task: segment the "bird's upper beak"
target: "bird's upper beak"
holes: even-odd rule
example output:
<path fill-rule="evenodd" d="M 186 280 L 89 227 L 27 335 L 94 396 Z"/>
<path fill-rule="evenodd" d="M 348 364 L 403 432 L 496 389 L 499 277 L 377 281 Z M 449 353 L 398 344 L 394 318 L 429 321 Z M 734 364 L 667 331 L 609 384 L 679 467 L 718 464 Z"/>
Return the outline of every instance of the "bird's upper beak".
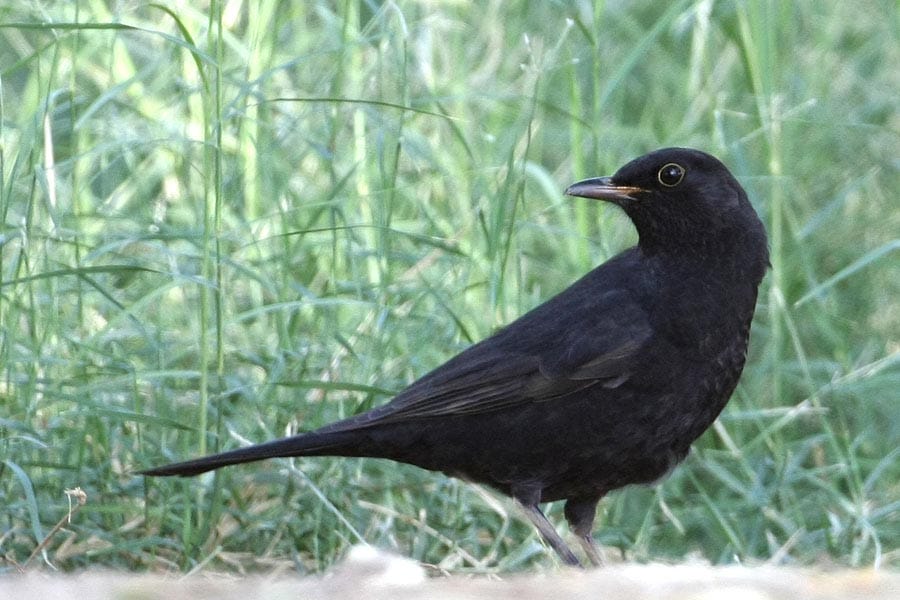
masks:
<path fill-rule="evenodd" d="M 631 195 L 645 190 L 635 186 L 616 185 L 612 181 L 612 177 L 598 177 L 583 180 L 571 185 L 566 189 L 565 194 L 572 196 L 605 200 L 617 203 L 624 201 L 632 201 L 636 199 Z"/>

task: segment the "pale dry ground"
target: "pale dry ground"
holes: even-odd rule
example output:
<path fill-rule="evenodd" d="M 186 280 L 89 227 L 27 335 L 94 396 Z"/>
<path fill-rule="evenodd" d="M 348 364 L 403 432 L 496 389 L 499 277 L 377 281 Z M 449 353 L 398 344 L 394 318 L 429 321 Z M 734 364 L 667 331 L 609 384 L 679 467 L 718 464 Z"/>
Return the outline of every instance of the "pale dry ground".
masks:
<path fill-rule="evenodd" d="M 535 575 L 521 574 L 499 578 L 454 576 L 428 579 L 418 563 L 357 547 L 342 565 L 322 577 L 241 577 L 220 573 L 206 573 L 188 576 L 168 576 L 84 573 L 70 576 L 33 573 L 0 579 L 0 599 L 31 600 L 130 600 L 214 598 L 218 600 L 239 600 L 297 598 L 314 600 L 344 598 L 408 600 L 465 598 L 491 600 L 526 600 L 542 598 L 566 599 L 643 600 L 900 600 L 900 573 L 874 570 L 795 569 L 780 567 L 713 567 L 697 565 L 619 565 L 586 572 L 568 569 Z"/>

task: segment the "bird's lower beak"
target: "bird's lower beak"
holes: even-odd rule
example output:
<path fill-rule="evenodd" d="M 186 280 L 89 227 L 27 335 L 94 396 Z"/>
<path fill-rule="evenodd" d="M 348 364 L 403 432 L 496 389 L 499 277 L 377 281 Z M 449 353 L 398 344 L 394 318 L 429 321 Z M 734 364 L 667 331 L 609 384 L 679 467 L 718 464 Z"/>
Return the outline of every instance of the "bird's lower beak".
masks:
<path fill-rule="evenodd" d="M 597 177 L 583 180 L 573 184 L 566 189 L 565 194 L 571 196 L 611 201 L 616 202 L 635 200 L 633 194 L 644 191 L 642 188 L 631 186 L 625 186 L 615 185 L 612 181 L 611 177 Z"/>

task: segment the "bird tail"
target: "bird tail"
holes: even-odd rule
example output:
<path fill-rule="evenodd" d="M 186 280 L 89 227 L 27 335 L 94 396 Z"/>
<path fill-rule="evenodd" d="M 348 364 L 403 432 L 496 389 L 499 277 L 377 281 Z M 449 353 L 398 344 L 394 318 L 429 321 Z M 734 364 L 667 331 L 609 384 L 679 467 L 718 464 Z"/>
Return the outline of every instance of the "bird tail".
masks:
<path fill-rule="evenodd" d="M 195 459 L 140 471 L 137 474 L 152 476 L 180 476 L 185 477 L 197 475 L 221 467 L 279 457 L 336 455 L 351 456 L 358 455 L 347 442 L 346 434 L 339 433 L 322 433 L 312 432 L 206 456 Z"/>

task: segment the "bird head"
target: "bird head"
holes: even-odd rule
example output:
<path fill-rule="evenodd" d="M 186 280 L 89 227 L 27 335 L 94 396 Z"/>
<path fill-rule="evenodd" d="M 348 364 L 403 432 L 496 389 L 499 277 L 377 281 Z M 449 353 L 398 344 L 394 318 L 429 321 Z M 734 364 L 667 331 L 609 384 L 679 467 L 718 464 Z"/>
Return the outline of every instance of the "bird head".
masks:
<path fill-rule="evenodd" d="M 566 191 L 567 195 L 604 200 L 620 206 L 633 222 L 638 232 L 640 249 L 649 254 L 682 250 L 707 254 L 733 251 L 745 254 L 749 245 L 753 256 L 767 265 L 768 261 L 765 232 L 743 189 L 721 161 L 707 153 L 687 148 L 668 148 L 655 151 L 630 161 L 611 176 L 588 179 L 573 184 Z"/>

